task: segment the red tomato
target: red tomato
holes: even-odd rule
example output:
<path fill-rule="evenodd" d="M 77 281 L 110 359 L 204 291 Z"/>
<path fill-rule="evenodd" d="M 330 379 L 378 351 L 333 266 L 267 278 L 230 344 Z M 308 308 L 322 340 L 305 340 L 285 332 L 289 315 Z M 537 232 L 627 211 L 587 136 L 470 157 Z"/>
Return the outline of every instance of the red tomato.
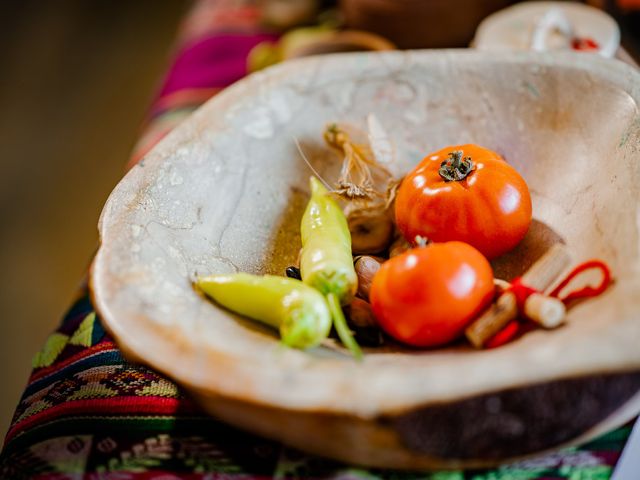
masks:
<path fill-rule="evenodd" d="M 370 293 L 371 306 L 380 326 L 392 337 L 404 343 L 415 346 L 430 347 L 446 344 L 461 336 L 465 327 L 492 301 L 494 290 L 492 268 L 484 256 L 470 245 L 460 242 L 445 242 L 412 249 L 383 263 L 374 277 Z"/>
<path fill-rule="evenodd" d="M 475 145 L 450 146 L 425 157 L 419 165 L 405 177 L 396 195 L 395 214 L 398 227 L 408 241 L 413 242 L 418 234 L 435 242 L 456 240 L 465 242 L 475 247 L 488 258 L 494 258 L 514 248 L 524 237 L 531 223 L 532 208 L 529 190 L 523 178 L 495 152 Z M 472 166 L 466 162 L 467 158 L 472 162 Z"/>

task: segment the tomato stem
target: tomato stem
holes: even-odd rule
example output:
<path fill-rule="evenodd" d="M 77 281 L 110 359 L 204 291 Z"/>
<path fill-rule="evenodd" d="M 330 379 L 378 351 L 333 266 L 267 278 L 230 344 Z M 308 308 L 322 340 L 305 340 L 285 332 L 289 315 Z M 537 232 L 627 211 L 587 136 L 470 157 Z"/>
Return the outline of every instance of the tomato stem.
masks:
<path fill-rule="evenodd" d="M 431 243 L 430 241 L 427 237 L 420 235 L 416 235 L 414 242 L 415 242 L 416 246 L 421 247 L 425 247 Z"/>
<path fill-rule="evenodd" d="M 446 181 L 460 181 L 466 178 L 475 168 L 475 166 L 471 158 L 467 156 L 463 158 L 463 152 L 459 150 L 448 153 L 448 158 L 442 162 L 439 171 L 440 176 Z"/>

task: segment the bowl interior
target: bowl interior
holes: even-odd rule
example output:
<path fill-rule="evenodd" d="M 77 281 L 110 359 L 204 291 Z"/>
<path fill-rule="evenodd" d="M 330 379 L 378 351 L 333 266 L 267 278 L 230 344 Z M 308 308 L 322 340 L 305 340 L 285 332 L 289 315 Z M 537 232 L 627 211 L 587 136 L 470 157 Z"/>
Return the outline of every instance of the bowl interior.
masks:
<path fill-rule="evenodd" d="M 240 82 L 206 104 L 131 171 L 112 194 L 101 219 L 102 244 L 92 272 L 93 296 L 108 326 L 126 350 L 187 385 L 263 404 L 302 409 L 328 409 L 366 417 L 416 404 L 444 401 L 475 393 L 597 372 L 640 368 L 638 308 L 640 303 L 638 213 L 640 122 L 638 107 L 640 75 L 619 63 L 581 55 L 490 54 L 459 52 L 391 52 L 380 54 L 350 54 L 306 59 L 279 66 Z M 363 126 L 368 113 L 374 113 L 395 142 L 397 173 L 405 172 L 430 152 L 451 144 L 477 143 L 499 152 L 527 179 L 533 198 L 535 222 L 521 247 L 494 263 L 497 275 L 508 279 L 520 273 L 553 242 L 566 241 L 576 262 L 598 257 L 610 263 L 617 283 L 604 295 L 571 309 L 568 325 L 556 331 L 536 331 L 501 349 L 479 352 L 460 344 L 446 349 L 369 352 L 363 363 L 355 363 L 338 349 L 323 347 L 305 353 L 282 348 L 272 331 L 221 310 L 195 293 L 191 283 L 196 275 L 236 271 L 282 274 L 297 258 L 300 243 L 299 222 L 308 197 L 309 170 L 295 146 L 296 139 L 313 166 L 327 179 L 335 178 L 340 159 L 323 144 L 321 134 L 326 123 L 337 121 Z"/>

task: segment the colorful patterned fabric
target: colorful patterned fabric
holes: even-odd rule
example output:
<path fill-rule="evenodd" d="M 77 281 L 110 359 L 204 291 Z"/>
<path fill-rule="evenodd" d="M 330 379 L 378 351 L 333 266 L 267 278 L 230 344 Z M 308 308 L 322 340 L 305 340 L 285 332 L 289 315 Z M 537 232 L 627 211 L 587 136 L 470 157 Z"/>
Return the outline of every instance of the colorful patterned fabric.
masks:
<path fill-rule="evenodd" d="M 127 479 L 154 478 L 318 478 L 460 480 L 531 480 L 536 479 L 607 480 L 630 433 L 631 426 L 623 427 L 579 448 L 570 448 L 535 459 L 508 465 L 492 470 L 475 470 L 427 473 L 366 470 L 307 455 L 274 442 L 234 429 L 203 414 L 173 383 L 147 368 L 127 362 L 101 324 L 85 288 L 82 295 L 69 310 L 61 325 L 34 360 L 36 366 L 14 415 L 0 463 L 0 479 L 54 478 Z"/>
<path fill-rule="evenodd" d="M 256 1 L 240 0 L 200 0 L 185 21 L 180 36 L 178 50 L 173 64 L 151 109 L 148 123 L 143 134 L 135 147 L 128 166 L 133 166 L 160 140 L 199 106 L 225 87 L 238 80 L 247 74 L 246 58 L 253 47 L 264 41 L 275 41 L 279 36 L 261 27 L 261 13 Z"/>
<path fill-rule="evenodd" d="M 272 441 L 239 431 L 205 415 L 170 381 L 149 369 L 126 361 L 105 329 L 93 308 L 86 285 L 58 328 L 34 358 L 32 375 L 15 413 L 0 459 L 0 478 L 13 480 L 39 478 L 71 479 L 80 478 L 94 479 L 257 478 L 329 478 L 456 480 L 604 480 L 608 479 L 630 432 L 630 425 L 620 428 L 588 444 L 491 470 L 420 473 L 365 470 L 306 455 Z M 133 156 L 132 163 L 199 105 L 218 91 L 246 74 L 245 59 L 253 45 L 276 37 L 260 29 L 260 12 L 253 2 L 245 0 L 206 0 L 198 2 L 185 22 L 175 62 L 151 111 L 149 122 Z"/>

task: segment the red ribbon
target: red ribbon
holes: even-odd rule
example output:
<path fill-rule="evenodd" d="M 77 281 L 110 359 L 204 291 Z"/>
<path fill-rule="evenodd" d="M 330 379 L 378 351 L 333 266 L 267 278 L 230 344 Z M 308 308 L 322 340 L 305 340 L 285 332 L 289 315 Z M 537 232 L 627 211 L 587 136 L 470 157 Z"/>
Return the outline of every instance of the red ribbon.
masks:
<path fill-rule="evenodd" d="M 511 320 L 506 326 L 487 341 L 484 347 L 488 349 L 496 348 L 503 345 L 513 339 L 518 333 L 520 329 L 520 323 L 516 320 Z"/>
<path fill-rule="evenodd" d="M 519 312 L 523 312 L 525 303 L 529 296 L 534 293 L 538 293 L 538 291 L 531 287 L 524 284 L 521 277 L 518 277 L 512 281 L 510 287 L 507 291 L 513 292 L 516 299 L 517 308 Z"/>
<path fill-rule="evenodd" d="M 610 269 L 607 264 L 599 260 L 590 260 L 575 267 L 558 285 L 549 295 L 560 299 L 566 304 L 576 299 L 594 297 L 600 295 L 607 289 L 611 282 L 611 274 Z M 602 277 L 600 283 L 595 286 L 586 286 L 570 292 L 561 297 L 560 294 L 565 287 L 575 278 L 582 273 L 590 270 L 600 270 Z"/>
<path fill-rule="evenodd" d="M 590 260 L 577 265 L 558 285 L 549 295 L 559 299 L 566 304 L 576 299 L 594 297 L 600 295 L 607 289 L 611 282 L 611 274 L 610 269 L 605 262 L 598 260 Z M 509 323 L 486 343 L 486 348 L 495 348 L 501 346 L 510 341 L 517 335 L 520 330 L 520 324 L 516 319 Z M 603 274 L 599 284 L 594 286 L 588 285 L 569 292 L 566 295 L 560 296 L 561 293 L 569 283 L 581 274 L 593 270 L 598 270 Z M 523 283 L 521 277 L 514 279 L 508 291 L 514 292 L 516 300 L 518 311 L 522 313 L 524 309 L 525 302 L 530 295 L 539 291 Z"/>

